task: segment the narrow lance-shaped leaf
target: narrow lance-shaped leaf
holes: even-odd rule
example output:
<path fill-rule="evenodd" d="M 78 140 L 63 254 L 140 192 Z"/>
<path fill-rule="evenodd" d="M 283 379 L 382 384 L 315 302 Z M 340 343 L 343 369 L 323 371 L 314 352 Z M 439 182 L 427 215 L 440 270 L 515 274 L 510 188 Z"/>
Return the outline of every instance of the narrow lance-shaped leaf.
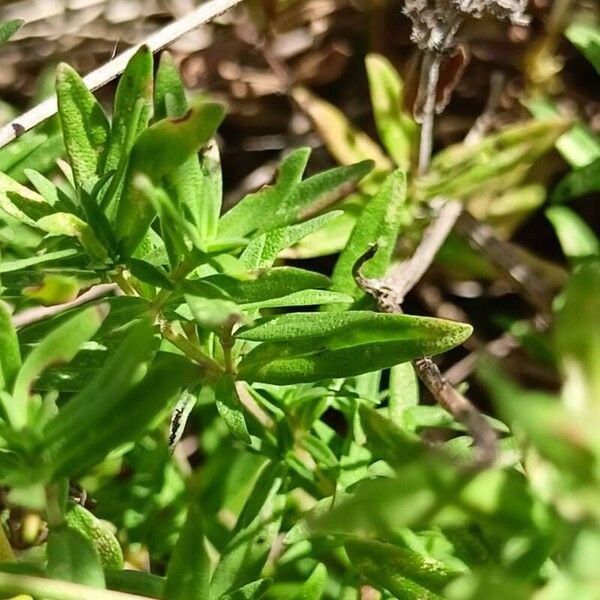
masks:
<path fill-rule="evenodd" d="M 239 304 L 253 303 L 279 297 L 302 290 L 326 288 L 331 284 L 329 278 L 322 274 L 294 267 L 277 267 L 269 269 L 259 270 L 251 274 L 254 278 L 244 281 L 221 275 L 208 276 L 205 281 L 217 286 L 229 295 L 233 300 Z"/>
<path fill-rule="evenodd" d="M 11 389 L 21 365 L 21 359 L 18 338 L 9 313 L 4 303 L 0 301 L 0 390 L 7 389 Z"/>
<path fill-rule="evenodd" d="M 92 259 L 101 263 L 105 261 L 108 257 L 108 253 L 104 247 L 98 240 L 90 226 L 82 220 L 74 215 L 69 213 L 59 212 L 40 219 L 36 223 L 38 227 L 53 235 L 62 235 L 77 238 L 83 247 Z"/>
<path fill-rule="evenodd" d="M 393 164 L 383 151 L 380 146 L 361 130 L 356 129 L 339 109 L 311 93 L 306 88 L 294 88 L 293 93 L 294 99 L 310 117 L 312 122 L 331 153 L 340 164 L 349 165 L 365 160 L 373 161 L 373 172 L 360 183 L 361 190 L 370 194 L 375 193 L 384 175 L 393 169 Z"/>
<path fill-rule="evenodd" d="M 174 200 L 185 212 L 190 221 L 196 225 L 201 239 L 206 242 L 214 237 L 221 205 L 222 189 L 220 161 L 218 147 L 213 139 L 203 151 L 201 157 L 192 156 L 167 177 L 165 187 Z M 187 105 L 183 83 L 173 59 L 167 51 L 161 55 L 157 76 L 154 97 L 156 118 L 179 117 L 185 114 Z"/>
<path fill-rule="evenodd" d="M 549 207 L 545 212 L 546 216 L 553 226 L 562 248 L 565 255 L 570 258 L 582 258 L 600 254 L 600 242 L 594 233 L 583 219 L 569 208 L 562 206 Z"/>
<path fill-rule="evenodd" d="M 63 405 L 57 416 L 48 423 L 44 430 L 45 444 L 51 445 L 82 425 L 82 421 L 100 424 L 103 419 L 109 419 L 123 395 L 129 388 L 140 380 L 142 375 L 142 367 L 155 353 L 157 344 L 153 340 L 153 330 L 147 321 L 143 319 L 132 327 L 125 339 L 92 380 L 82 391 Z"/>
<path fill-rule="evenodd" d="M 564 303 L 557 315 L 555 340 L 565 379 L 563 394 L 569 405 L 581 407 L 597 405 L 600 401 L 600 260 L 596 259 L 581 266 L 572 276 L 565 290 Z"/>
<path fill-rule="evenodd" d="M 302 223 L 272 230 L 253 239 L 244 250 L 240 259 L 248 268 L 256 268 L 272 266 L 281 251 L 295 244 L 307 236 L 317 231 L 341 215 L 343 211 L 331 211 Z"/>
<path fill-rule="evenodd" d="M 270 586 L 272 580 L 268 579 L 261 579 L 247 584 L 233 591 L 222 596 L 220 600 L 260 600 L 264 595 Z"/>
<path fill-rule="evenodd" d="M 341 313 L 296 313 L 279 316 L 256 327 L 242 330 L 237 334 L 238 338 L 264 342 L 251 350 L 241 361 L 238 371 L 241 379 L 284 385 L 330 378 L 348 377 L 382 369 L 425 355 L 430 355 L 442 352 L 464 341 L 473 330 L 469 325 L 425 317 L 372 313 L 368 311 L 349 311 Z"/>
<path fill-rule="evenodd" d="M 0 173 L 0 209 L 12 217 L 25 224 L 33 227 L 37 226 L 34 219 L 38 217 L 31 218 L 30 214 L 34 215 L 41 210 L 47 210 L 51 207 L 46 201 L 43 196 L 17 182 L 4 173 Z"/>
<path fill-rule="evenodd" d="M 38 255 L 23 259 L 19 259 L 11 261 L 0 261 L 0 274 L 3 273 L 18 271 L 26 269 L 32 266 L 53 261 L 57 261 L 77 255 L 79 251 L 73 248 L 69 249 L 61 250 Z"/>
<path fill-rule="evenodd" d="M 172 56 L 169 52 L 165 51 L 161 54 L 157 72 L 154 90 L 154 113 L 155 119 L 160 120 L 169 117 L 175 117 L 182 116 L 187 111 L 188 107 L 182 80 Z"/>
<path fill-rule="evenodd" d="M 11 423 L 16 430 L 22 428 L 26 423 L 28 398 L 35 381 L 41 373 L 54 364 L 68 362 L 77 354 L 83 344 L 91 338 L 99 328 L 107 314 L 106 305 L 97 305 L 83 310 L 54 330 L 35 347 L 26 358 L 15 382 L 13 394 L 13 402 L 6 407 Z"/>
<path fill-rule="evenodd" d="M 597 23 L 580 21 L 577 21 L 570 24 L 567 28 L 565 32 L 566 37 L 581 51 L 594 67 L 600 75 L 600 27 Z"/>
<path fill-rule="evenodd" d="M 37 149 L 43 142 L 47 140 L 47 135 L 35 131 L 31 131 L 26 133 L 6 146 L 0 149 L 0 172 L 7 173 L 13 167 Z"/>
<path fill-rule="evenodd" d="M 89 179 L 93 181 L 100 177 L 104 167 L 110 132 L 110 125 L 101 107 L 78 74 L 69 65 L 62 63 L 57 68 L 56 90 L 59 114 L 62 126 L 65 144 L 69 158 L 76 184 L 81 187 L 85 187 Z"/>
<path fill-rule="evenodd" d="M 171 353 L 166 353 L 157 358 L 150 367 L 146 376 L 123 395 L 119 395 L 115 410 L 110 415 L 118 414 L 120 418 L 116 419 L 103 415 L 100 419 L 85 423 L 62 437 L 61 443 L 49 448 L 52 458 L 53 478 L 76 476 L 98 463 L 110 452 L 116 448 L 141 436 L 156 417 L 182 388 L 199 382 L 198 367 L 182 357 Z"/>
<path fill-rule="evenodd" d="M 419 600 L 442 600 L 443 588 L 462 573 L 449 569 L 445 564 L 431 557 L 422 556 L 412 551 L 400 547 L 371 540 L 356 540 L 346 542 L 345 548 L 354 567 L 371 582 L 378 587 L 384 588 L 398 598 Z"/>
<path fill-rule="evenodd" d="M 282 485 L 282 467 L 278 464 L 270 463 L 263 469 L 239 517 L 230 539 L 223 553 L 212 577 L 208 600 L 216 600 L 224 594 L 258 579 L 280 527 L 282 509 L 285 501 L 283 496 L 278 493 Z"/>
<path fill-rule="evenodd" d="M 564 177 L 559 183 L 552 193 L 551 198 L 551 202 L 562 202 L 595 192 L 600 191 L 600 157 L 589 164 L 573 171 Z"/>
<path fill-rule="evenodd" d="M 551 149 L 557 141 L 569 128 L 571 124 L 568 120 L 560 118 L 551 118 L 540 121 L 533 121 L 523 124 L 511 125 L 485 137 L 475 144 L 455 144 L 444 149 L 434 156 L 428 173 L 416 181 L 415 191 L 417 199 L 428 199 L 440 195 L 449 195 L 459 198 L 465 198 L 481 191 L 481 186 L 485 184 L 489 193 L 491 188 L 504 192 L 508 181 L 519 184 L 535 160 Z"/>
<path fill-rule="evenodd" d="M 59 529 L 51 530 L 48 536 L 47 549 L 48 564 L 46 570 L 49 577 L 60 580 L 83 584 L 95 588 L 105 588 L 105 581 L 103 571 L 98 557 L 90 541 L 78 531 L 64 526 Z"/>
<path fill-rule="evenodd" d="M 364 265 L 363 272 L 366 277 L 382 277 L 388 269 L 395 246 L 403 215 L 408 219 L 406 203 L 406 177 L 403 171 L 396 171 L 387 177 L 376 196 L 367 203 L 357 222 L 347 243 L 336 263 L 332 277 L 334 290 L 352 295 L 356 300 L 364 295 L 354 280 L 353 269 L 359 258 L 364 255 L 372 244 L 377 244 L 377 250 L 374 256 Z"/>
<path fill-rule="evenodd" d="M 586 124 L 578 120 L 568 131 L 559 137 L 555 144 L 556 148 L 563 157 L 572 167 L 581 168 L 600 158 L 600 137 L 594 134 Z M 559 112 L 556 106 L 550 101 L 541 97 L 535 97 L 525 102 L 526 106 L 535 118 L 539 120 L 544 120 L 559 116 Z"/>
<path fill-rule="evenodd" d="M 388 153 L 399 167 L 406 171 L 410 170 L 414 151 L 417 146 L 418 126 L 411 116 L 403 110 L 404 100 L 404 84 L 398 72 L 386 58 L 377 54 L 369 54 L 365 60 L 370 89 L 371 100 L 378 133 Z"/>
<path fill-rule="evenodd" d="M 147 127 L 152 109 L 153 58 L 150 49 L 145 45 L 140 47 L 128 63 L 119 81 L 114 102 L 113 116 L 106 159 L 105 171 L 114 170 L 126 155 L 141 132 Z"/>
<path fill-rule="evenodd" d="M 145 130 L 139 137 L 133 147 L 117 212 L 115 226 L 116 236 L 124 256 L 131 256 L 145 235 L 155 215 L 155 210 L 135 183 L 135 177 L 141 173 L 147 176 L 154 185 L 160 185 L 162 178 L 171 173 L 188 159 L 213 136 L 224 115 L 223 105 L 207 102 L 194 107 L 183 117 L 162 120 Z"/>
<path fill-rule="evenodd" d="M 201 516 L 197 508 L 189 505 L 186 520 L 180 531 L 178 540 L 169 561 L 164 589 L 162 597 L 166 600 L 205 600 L 208 596 L 211 569 L 210 560 L 205 545 Z"/>
<path fill-rule="evenodd" d="M 251 439 L 246 424 L 242 405 L 238 395 L 233 377 L 229 375 L 223 375 L 215 388 L 215 400 L 218 411 L 231 433 L 241 441 L 247 444 L 251 444 Z"/>
<path fill-rule="evenodd" d="M 273 184 L 245 197 L 221 217 L 219 224 L 219 237 L 241 237 L 260 229 L 262 219 L 266 218 L 267 214 L 264 208 L 279 205 L 295 186 L 300 183 L 311 152 L 309 148 L 298 148 L 285 157 L 279 166 L 277 179 Z"/>
<path fill-rule="evenodd" d="M 390 371 L 389 396 L 389 408 L 391 420 L 397 424 L 401 424 L 402 414 L 407 408 L 418 405 L 419 401 L 419 386 L 417 377 L 414 369 L 410 361 L 393 366 Z"/>
<path fill-rule="evenodd" d="M 390 420 L 381 415 L 374 409 L 362 405 L 359 410 L 360 419 L 367 440 L 366 444 L 375 456 L 382 458 L 392 466 L 400 466 L 421 455 L 423 451 L 423 446 L 418 436 L 401 428 Z"/>
<path fill-rule="evenodd" d="M 294 600 L 320 600 L 325 592 L 325 588 L 327 583 L 327 570 L 324 564 L 319 563 L 315 568 L 307 580 L 302 586 L 300 593 L 295 596 Z"/>

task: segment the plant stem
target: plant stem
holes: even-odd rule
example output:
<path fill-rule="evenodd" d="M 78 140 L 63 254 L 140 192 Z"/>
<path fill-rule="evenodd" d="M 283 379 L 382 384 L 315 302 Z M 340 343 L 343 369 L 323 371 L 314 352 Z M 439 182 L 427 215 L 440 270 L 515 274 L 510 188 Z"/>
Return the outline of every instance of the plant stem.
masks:
<path fill-rule="evenodd" d="M 205 379 L 211 379 L 223 373 L 223 368 L 216 362 L 208 356 L 198 347 L 189 341 L 186 337 L 175 332 L 168 321 L 164 320 L 160 324 L 160 328 L 162 336 L 180 350 L 189 358 L 205 369 Z"/>
<path fill-rule="evenodd" d="M 436 52 L 429 51 L 424 54 L 421 70 L 419 88 L 424 94 L 423 112 L 420 139 L 418 174 L 422 175 L 428 170 L 432 154 L 433 140 L 433 129 L 435 117 L 436 96 L 439 78 L 442 55 Z"/>
<path fill-rule="evenodd" d="M 28 594 L 33 597 L 44 598 L 48 600 L 148 600 L 147 597 L 115 591 L 92 588 L 74 583 L 18 574 L 0 573 L 0 591 L 3 595 L 12 594 Z"/>

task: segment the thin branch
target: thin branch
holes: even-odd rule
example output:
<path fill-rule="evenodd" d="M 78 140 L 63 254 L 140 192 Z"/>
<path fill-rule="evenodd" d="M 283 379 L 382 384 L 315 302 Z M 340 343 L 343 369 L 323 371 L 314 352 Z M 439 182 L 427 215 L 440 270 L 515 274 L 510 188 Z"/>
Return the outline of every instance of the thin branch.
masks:
<path fill-rule="evenodd" d="M 418 166 L 418 174 L 422 175 L 428 170 L 432 152 L 433 142 L 433 130 L 435 115 L 437 87 L 438 86 L 442 56 L 441 54 L 429 51 L 424 55 L 421 70 L 419 88 L 424 95 L 422 122 L 420 136 L 419 161 Z"/>
<path fill-rule="evenodd" d="M 445 241 L 463 210 L 462 203 L 456 200 L 444 200 L 440 209 L 424 232 L 421 242 L 410 259 L 392 268 L 385 278 L 386 283 L 394 292 L 400 304 L 409 291 L 419 282 L 432 263 L 437 253 Z"/>
<path fill-rule="evenodd" d="M 475 451 L 475 459 L 474 468 L 484 468 L 493 464 L 497 454 L 497 436 L 495 431 L 484 417 L 470 401 L 456 390 L 442 374 L 431 358 L 423 357 L 412 361 L 413 366 L 421 380 L 433 396 L 437 403 L 453 415 L 456 420 L 462 423 L 473 439 Z M 361 266 L 375 253 L 377 247 L 372 247 L 354 266 L 355 279 L 360 288 L 374 297 L 381 312 L 392 313 L 403 313 L 400 305 L 395 303 L 395 291 L 384 285 L 378 286 L 378 280 L 366 279 L 360 273 Z"/>
<path fill-rule="evenodd" d="M 432 359 L 428 357 L 412 361 L 412 363 L 419 377 L 439 404 L 463 424 L 473 439 L 475 452 L 475 465 L 480 468 L 492 465 L 496 459 L 497 451 L 497 434 L 485 418 L 469 400 L 457 391 L 441 373 L 439 369 Z"/>
<path fill-rule="evenodd" d="M 151 35 L 144 41 L 130 48 L 113 59 L 87 75 L 83 79 L 89 89 L 96 90 L 114 79 L 123 72 L 129 60 L 141 46 L 145 45 L 153 52 L 159 51 L 172 43 L 182 36 L 213 20 L 243 0 L 208 0 L 186 16 L 173 22 Z M 9 123 L 0 129 L 0 148 L 37 125 L 56 114 L 57 110 L 56 96 L 53 96 Z"/>

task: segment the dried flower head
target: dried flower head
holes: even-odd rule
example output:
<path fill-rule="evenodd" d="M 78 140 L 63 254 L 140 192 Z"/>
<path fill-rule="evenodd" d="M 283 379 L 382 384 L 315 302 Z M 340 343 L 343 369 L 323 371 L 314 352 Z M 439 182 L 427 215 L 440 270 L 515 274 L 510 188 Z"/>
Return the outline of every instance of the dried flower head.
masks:
<path fill-rule="evenodd" d="M 411 38 L 421 49 L 439 52 L 445 52 L 455 47 L 455 36 L 464 18 L 468 17 L 481 18 L 486 12 L 502 19 L 508 19 L 514 24 L 524 25 L 528 23 L 528 19 L 524 12 L 527 6 L 527 0 L 406 0 L 403 11 L 412 21 L 412 29 Z"/>

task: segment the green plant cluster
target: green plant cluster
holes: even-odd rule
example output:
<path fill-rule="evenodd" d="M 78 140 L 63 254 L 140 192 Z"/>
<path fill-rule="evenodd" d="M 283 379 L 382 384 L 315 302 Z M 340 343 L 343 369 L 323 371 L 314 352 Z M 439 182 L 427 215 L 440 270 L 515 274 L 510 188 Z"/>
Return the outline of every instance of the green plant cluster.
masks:
<path fill-rule="evenodd" d="M 55 77 L 64 160 L 59 160 L 60 174 L 26 150 L 22 138 L 0 153 L 0 162 L 17 153 L 19 169 L 0 172 L 2 239 L 0 326 L 0 476 L 7 513 L 16 508 L 43 523 L 26 550 L 14 551 L 3 535 L 0 541 L 0 595 L 63 600 L 149 598 L 191 600 L 360 598 L 369 585 L 383 598 L 542 598 L 598 598 L 600 542 L 600 409 L 600 265 L 597 246 L 572 252 L 574 271 L 557 302 L 553 338 L 529 335 L 564 375 L 560 394 L 524 391 L 489 361 L 478 373 L 503 421 L 489 419 L 501 438 L 498 464 L 483 471 L 472 470 L 473 440 L 441 407 L 422 405 L 411 360 L 444 352 L 467 340 L 471 326 L 431 317 L 377 313 L 354 282 L 352 267 L 374 241 L 378 247 L 365 272 L 372 277 L 383 276 L 393 260 L 397 236 L 415 219 L 419 205 L 442 193 L 469 200 L 481 184 L 491 190 L 508 176 L 517 187 L 534 160 L 570 131 L 563 120 L 534 122 L 485 137 L 475 148 L 453 147 L 438 153 L 426 178 L 414 178 L 412 156 L 417 127 L 406 114 L 391 112 L 398 104 L 399 80 L 382 58 L 373 58 L 369 67 L 380 134 L 392 157 L 374 153 L 372 142 L 355 132 L 335 139 L 355 140 L 341 167 L 304 177 L 311 150 L 299 148 L 283 159 L 274 184 L 246 196 L 221 216 L 222 180 L 215 134 L 225 114 L 223 105 L 203 98 L 189 106 L 174 60 L 164 52 L 155 76 L 151 52 L 142 46 L 121 76 L 110 119 L 74 70 L 62 63 Z M 279 261 L 326 230 L 342 250 L 332 278 Z M 434 427 L 446 432 L 446 441 L 432 449 L 419 434 Z M 58 311 L 51 310 L 89 291 L 102 291 L 102 297 Z M 556 197 L 570 197 L 578 176 L 576 171 L 557 187 Z M 350 200 L 361 209 L 348 212 L 343 199 L 358 187 L 370 199 Z M 565 218 L 553 213 L 561 240 L 570 240 Z M 80 485 L 98 502 L 92 510 L 75 490 Z M 329 110 L 302 90 L 304 100 Z"/>

